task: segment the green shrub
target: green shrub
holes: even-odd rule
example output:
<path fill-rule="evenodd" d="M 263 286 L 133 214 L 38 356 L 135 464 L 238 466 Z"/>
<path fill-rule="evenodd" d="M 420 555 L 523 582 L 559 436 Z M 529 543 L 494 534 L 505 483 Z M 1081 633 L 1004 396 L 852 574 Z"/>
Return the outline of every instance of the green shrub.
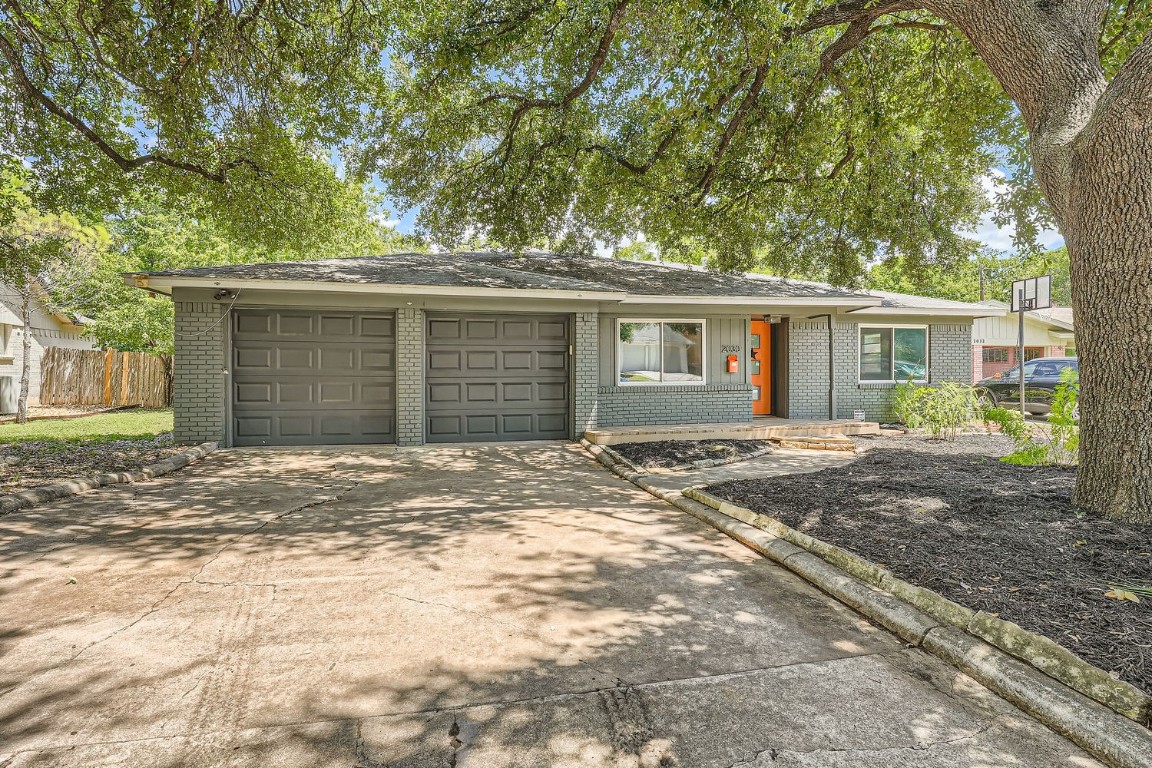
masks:
<path fill-rule="evenodd" d="M 935 438 L 954 439 L 962 428 L 976 419 L 979 413 L 977 392 L 973 387 L 953 382 L 945 382 L 938 386 L 919 386 L 909 382 L 897 386 L 893 402 L 893 411 L 898 420 L 911 429 L 925 429 Z"/>
<path fill-rule="evenodd" d="M 1013 440 L 1016 449 L 1001 460 L 1007 463 L 1030 466 L 1041 465 L 1053 465 L 1072 466 L 1078 464 L 1079 426 L 1074 416 L 1078 400 L 1078 373 L 1072 369 L 1066 369 L 1055 390 L 1051 404 L 1047 428 L 1027 422 L 1019 411 L 1002 408 L 987 409 L 983 415 L 985 422 L 999 424 L 1002 433 Z"/>

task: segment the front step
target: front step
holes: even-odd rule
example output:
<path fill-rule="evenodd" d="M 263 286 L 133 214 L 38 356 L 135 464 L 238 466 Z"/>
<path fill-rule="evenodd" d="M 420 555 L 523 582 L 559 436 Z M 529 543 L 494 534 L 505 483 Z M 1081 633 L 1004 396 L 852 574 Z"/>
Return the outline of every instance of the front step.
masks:
<path fill-rule="evenodd" d="M 824 420 L 778 419 L 774 418 L 749 422 L 655 425 L 620 427 L 602 427 L 586 431 L 584 437 L 593 444 L 610 446 L 625 443 L 650 442 L 673 440 L 745 439 L 757 440 L 856 435 L 880 435 L 880 423 L 845 420 Z"/>

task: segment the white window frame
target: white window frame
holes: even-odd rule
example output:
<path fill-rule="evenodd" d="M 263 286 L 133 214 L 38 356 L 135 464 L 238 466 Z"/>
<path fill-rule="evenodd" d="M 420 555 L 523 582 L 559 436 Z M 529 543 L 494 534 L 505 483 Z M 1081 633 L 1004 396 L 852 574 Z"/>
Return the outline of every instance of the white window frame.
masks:
<path fill-rule="evenodd" d="M 615 363 L 615 385 L 622 387 L 658 387 L 681 386 L 697 387 L 706 385 L 708 376 L 707 335 L 707 322 L 701 318 L 649 318 L 617 317 L 614 326 L 616 358 Z M 620 323 L 658 324 L 679 323 L 693 323 L 701 325 L 701 381 L 693 381 L 626 382 L 621 380 L 621 368 L 623 357 L 623 342 L 620 337 Z M 661 330 L 660 359 L 660 372 L 663 377 L 664 352 L 662 340 L 663 335 Z"/>
<path fill-rule="evenodd" d="M 857 342 L 857 380 L 860 385 L 876 384 L 880 385 L 906 383 L 906 379 L 897 380 L 893 378 L 885 379 L 865 379 L 861 378 L 862 348 L 862 337 L 865 329 L 895 330 L 900 329 L 922 329 L 925 333 L 925 377 L 921 379 L 913 379 L 913 383 L 923 384 L 930 382 L 931 368 L 931 337 L 930 326 L 926 324 L 916 324 L 860 323 L 858 327 Z M 893 335 L 892 346 L 892 362 L 893 368 L 895 363 L 895 343 Z"/>

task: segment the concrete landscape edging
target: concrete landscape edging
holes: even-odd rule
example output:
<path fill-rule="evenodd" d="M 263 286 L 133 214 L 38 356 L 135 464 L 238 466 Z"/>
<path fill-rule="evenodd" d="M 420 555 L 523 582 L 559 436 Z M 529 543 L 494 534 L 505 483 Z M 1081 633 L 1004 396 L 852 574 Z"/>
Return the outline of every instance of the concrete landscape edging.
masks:
<path fill-rule="evenodd" d="M 1136 688 L 1111 678 L 1106 672 L 1084 662 L 1050 640 L 986 614 L 969 630 L 978 614 L 933 592 L 898 579 L 885 569 L 858 556 L 792 529 L 777 520 L 729 503 L 693 488 L 672 494 L 651 484 L 643 475 L 618 462 L 604 447 L 581 440 L 581 444 L 607 469 L 785 567 L 905 640 L 948 662 L 1114 768 L 1147 768 L 1152 748 L 1152 733 L 1137 720 L 1114 708 L 1113 703 L 1130 708 L 1142 696 L 1145 701 L 1134 710 L 1148 717 L 1148 697 Z M 985 640 L 981 633 L 995 638 L 990 618 L 1015 628 L 1004 632 L 1016 639 L 1023 633 L 1042 639 L 1038 646 L 1055 645 L 1077 663 L 1107 677 L 1116 696 L 1105 696 L 1110 702 L 1101 702 L 1056 678 L 1038 664 L 1056 669 L 1042 658 L 1019 657 Z M 1000 638 L 1002 642 L 1024 655 L 1032 646 Z M 822 552 L 839 561 L 835 564 L 824 557 Z M 1094 685 L 1085 686 L 1103 696 Z"/>
<path fill-rule="evenodd" d="M 138 470 L 104 473 L 88 477 L 64 480 L 18 492 L 0 496 L 0 516 L 39 504 L 72 496 L 107 485 L 144 481 L 168 474 L 184 467 L 216 450 L 219 444 L 215 442 L 206 442 Z"/>
<path fill-rule="evenodd" d="M 1152 724 L 1152 697 L 1131 685 L 1112 677 L 1108 672 L 1086 662 L 1053 640 L 987 613 L 966 608 L 932 591 L 901 580 L 886 569 L 841 548 L 804 534 L 775 519 L 726 502 L 698 489 L 684 489 L 683 494 L 720 512 L 767 531 L 820 557 L 870 585 L 895 595 L 935 618 L 997 647 L 1122 715 L 1146 726 Z"/>

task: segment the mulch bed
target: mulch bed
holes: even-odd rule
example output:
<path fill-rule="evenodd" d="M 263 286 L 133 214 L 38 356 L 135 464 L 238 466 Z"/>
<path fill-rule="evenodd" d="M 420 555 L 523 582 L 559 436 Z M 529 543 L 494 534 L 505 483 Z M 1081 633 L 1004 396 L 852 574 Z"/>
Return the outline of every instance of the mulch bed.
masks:
<path fill-rule="evenodd" d="M 161 461 L 185 449 L 175 445 L 170 433 L 151 439 L 124 440 L 94 443 L 59 441 L 46 441 L 0 444 L 0 494 L 12 493 L 59 480 L 93 475 L 108 472 L 128 471 Z"/>
<path fill-rule="evenodd" d="M 705 460 L 721 460 L 730 461 L 748 457 L 771 447 L 771 442 L 760 440 L 717 439 L 719 440 L 676 440 L 618 444 L 610 447 L 637 467 L 646 469 L 669 468 L 682 466 Z"/>
<path fill-rule="evenodd" d="M 1152 526 L 1113 522 L 1078 509 L 1071 500 L 1076 470 L 1047 467 L 1017 467 L 996 460 L 1010 450 L 1010 443 L 1000 436 L 964 436 L 954 442 L 933 441 L 917 436 L 858 439 L 863 455 L 850 464 L 810 474 L 720 483 L 705 489 L 713 495 L 773 517 L 798 530 L 851 551 L 892 570 L 899 577 L 935 591 L 967 607 L 992 613 L 1055 640 L 1083 659 L 1152 694 L 1152 597 L 1137 603 L 1104 597 L 1111 585 L 1152 586 Z"/>

